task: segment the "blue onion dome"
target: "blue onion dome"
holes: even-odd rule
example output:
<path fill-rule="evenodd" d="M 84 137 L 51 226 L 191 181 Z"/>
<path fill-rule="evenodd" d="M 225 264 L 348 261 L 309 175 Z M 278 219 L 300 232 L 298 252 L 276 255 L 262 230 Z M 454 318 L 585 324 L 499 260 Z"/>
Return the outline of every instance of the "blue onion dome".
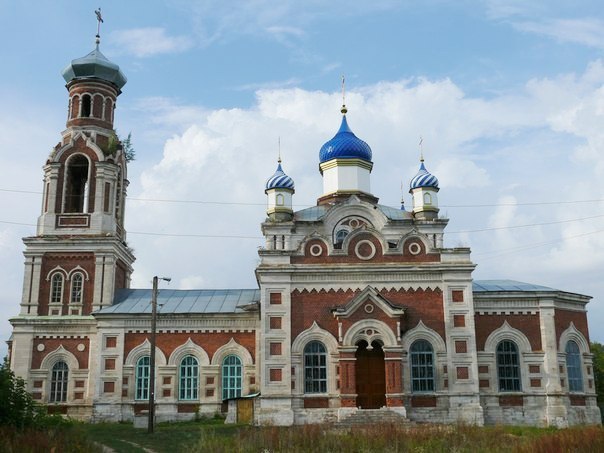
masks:
<path fill-rule="evenodd" d="M 334 137 L 323 145 L 320 150 L 320 163 L 326 162 L 330 160 L 338 158 L 351 159 L 362 159 L 371 162 L 372 154 L 370 146 L 362 140 L 356 137 L 348 125 L 345 113 L 342 117 L 342 122 L 340 128 Z M 343 114 L 346 111 L 343 108 Z"/>
<path fill-rule="evenodd" d="M 410 191 L 417 188 L 428 187 L 432 187 L 438 189 L 438 180 L 435 176 L 428 172 L 424 164 L 423 158 L 421 161 L 420 167 L 416 175 L 412 179 L 410 183 Z"/>
<path fill-rule="evenodd" d="M 275 172 L 267 181 L 265 187 L 265 191 L 272 189 L 287 189 L 294 190 L 294 182 L 292 178 L 285 174 L 282 168 L 281 164 L 281 160 L 279 158 L 277 168 Z"/>
<path fill-rule="evenodd" d="M 74 80 L 89 79 L 99 79 L 113 84 L 120 90 L 126 84 L 127 79 L 120 69 L 118 65 L 110 61 L 102 54 L 97 44 L 95 49 L 85 56 L 74 60 L 63 70 L 62 74 L 66 82 L 68 83 Z"/>

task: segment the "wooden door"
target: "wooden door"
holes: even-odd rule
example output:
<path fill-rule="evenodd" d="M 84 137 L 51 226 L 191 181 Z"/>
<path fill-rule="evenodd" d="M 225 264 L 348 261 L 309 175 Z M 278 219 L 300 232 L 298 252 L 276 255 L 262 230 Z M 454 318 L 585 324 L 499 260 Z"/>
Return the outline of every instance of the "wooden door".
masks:
<path fill-rule="evenodd" d="M 251 424 L 253 420 L 253 404 L 254 400 L 251 398 L 244 399 L 237 399 L 237 423 L 247 423 Z"/>
<path fill-rule="evenodd" d="M 385 374 L 384 353 L 381 345 L 376 342 L 372 342 L 372 348 L 368 349 L 367 343 L 363 341 L 359 343 L 356 355 L 356 382 L 357 406 L 364 409 L 375 409 L 385 406 Z"/>

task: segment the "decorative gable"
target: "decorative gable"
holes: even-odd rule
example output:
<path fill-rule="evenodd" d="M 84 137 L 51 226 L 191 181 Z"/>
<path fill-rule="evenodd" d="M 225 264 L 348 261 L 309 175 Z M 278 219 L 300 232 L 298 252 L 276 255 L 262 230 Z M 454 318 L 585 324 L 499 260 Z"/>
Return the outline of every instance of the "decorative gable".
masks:
<path fill-rule="evenodd" d="M 350 300 L 346 305 L 332 309 L 332 311 L 335 317 L 342 318 L 347 318 L 351 316 L 359 310 L 363 310 L 365 316 L 370 315 L 377 309 L 383 311 L 388 317 L 395 318 L 399 317 L 405 313 L 404 307 L 393 303 L 383 296 L 373 287 L 367 286 L 366 288 Z"/>

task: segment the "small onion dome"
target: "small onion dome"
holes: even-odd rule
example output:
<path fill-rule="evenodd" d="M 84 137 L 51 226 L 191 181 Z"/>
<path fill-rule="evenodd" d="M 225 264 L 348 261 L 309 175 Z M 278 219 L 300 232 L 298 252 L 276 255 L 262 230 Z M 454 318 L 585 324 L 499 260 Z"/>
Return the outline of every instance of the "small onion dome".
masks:
<path fill-rule="evenodd" d="M 267 181 L 265 187 L 265 191 L 272 189 L 287 189 L 294 190 L 294 182 L 292 178 L 285 174 L 281 166 L 281 160 L 278 161 L 278 166 L 275 172 Z"/>
<path fill-rule="evenodd" d="M 333 159 L 340 158 L 356 158 L 365 160 L 371 162 L 372 154 L 370 146 L 362 140 L 356 137 L 347 124 L 346 116 L 343 115 L 340 128 L 334 137 L 323 145 L 320 150 L 320 163 L 326 162 Z"/>
<path fill-rule="evenodd" d="M 74 60 L 63 70 L 62 74 L 66 82 L 68 83 L 74 80 L 87 79 L 99 79 L 113 84 L 120 90 L 126 84 L 127 79 L 120 69 L 118 65 L 108 60 L 100 51 L 98 45 L 95 49 L 85 56 Z"/>
<path fill-rule="evenodd" d="M 425 187 L 432 187 L 438 189 L 438 179 L 433 175 L 426 170 L 423 160 L 422 159 L 418 173 L 413 177 L 410 183 L 410 190 Z"/>

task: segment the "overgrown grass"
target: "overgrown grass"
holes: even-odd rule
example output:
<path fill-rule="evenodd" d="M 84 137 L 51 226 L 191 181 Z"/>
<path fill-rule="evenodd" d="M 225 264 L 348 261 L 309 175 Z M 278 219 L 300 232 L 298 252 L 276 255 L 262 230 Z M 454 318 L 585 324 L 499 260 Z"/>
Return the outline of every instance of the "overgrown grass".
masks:
<path fill-rule="evenodd" d="M 36 453 L 40 452 L 73 453 L 93 453 L 102 451 L 101 447 L 92 442 L 78 424 L 67 423 L 59 426 L 29 427 L 22 430 L 18 430 L 13 427 L 5 426 L 0 427 L 0 451 L 4 453 Z"/>
<path fill-rule="evenodd" d="M 145 448 L 158 452 L 169 452 L 174 453 L 184 451 L 194 451 L 195 446 L 206 431 L 214 432 L 223 439 L 228 439 L 236 435 L 241 426 L 235 425 L 224 425 L 224 418 L 210 418 L 192 422 L 164 423 L 156 425 L 153 435 L 148 434 L 147 429 L 135 429 L 131 423 L 104 423 L 84 425 L 82 427 L 90 439 L 100 444 L 105 445 L 119 452 L 132 453 L 143 452 Z"/>
<path fill-rule="evenodd" d="M 310 425 L 290 427 L 259 427 L 224 425 L 221 420 L 204 420 L 196 422 L 160 424 L 153 435 L 148 435 L 145 429 L 135 429 L 129 424 L 101 424 L 83 426 L 91 439 L 108 446 L 119 452 L 143 452 L 143 447 L 158 452 L 274 453 L 329 452 L 336 453 L 411 452 L 415 453 L 430 452 L 492 452 L 497 453 L 518 452 L 522 453 L 591 452 L 604 452 L 604 429 L 600 427 L 580 427 L 562 430 L 524 427 L 491 427 L 481 428 L 472 426 L 432 425 L 405 426 L 388 424 L 355 428 L 351 430 L 338 430 L 325 425 Z"/>

